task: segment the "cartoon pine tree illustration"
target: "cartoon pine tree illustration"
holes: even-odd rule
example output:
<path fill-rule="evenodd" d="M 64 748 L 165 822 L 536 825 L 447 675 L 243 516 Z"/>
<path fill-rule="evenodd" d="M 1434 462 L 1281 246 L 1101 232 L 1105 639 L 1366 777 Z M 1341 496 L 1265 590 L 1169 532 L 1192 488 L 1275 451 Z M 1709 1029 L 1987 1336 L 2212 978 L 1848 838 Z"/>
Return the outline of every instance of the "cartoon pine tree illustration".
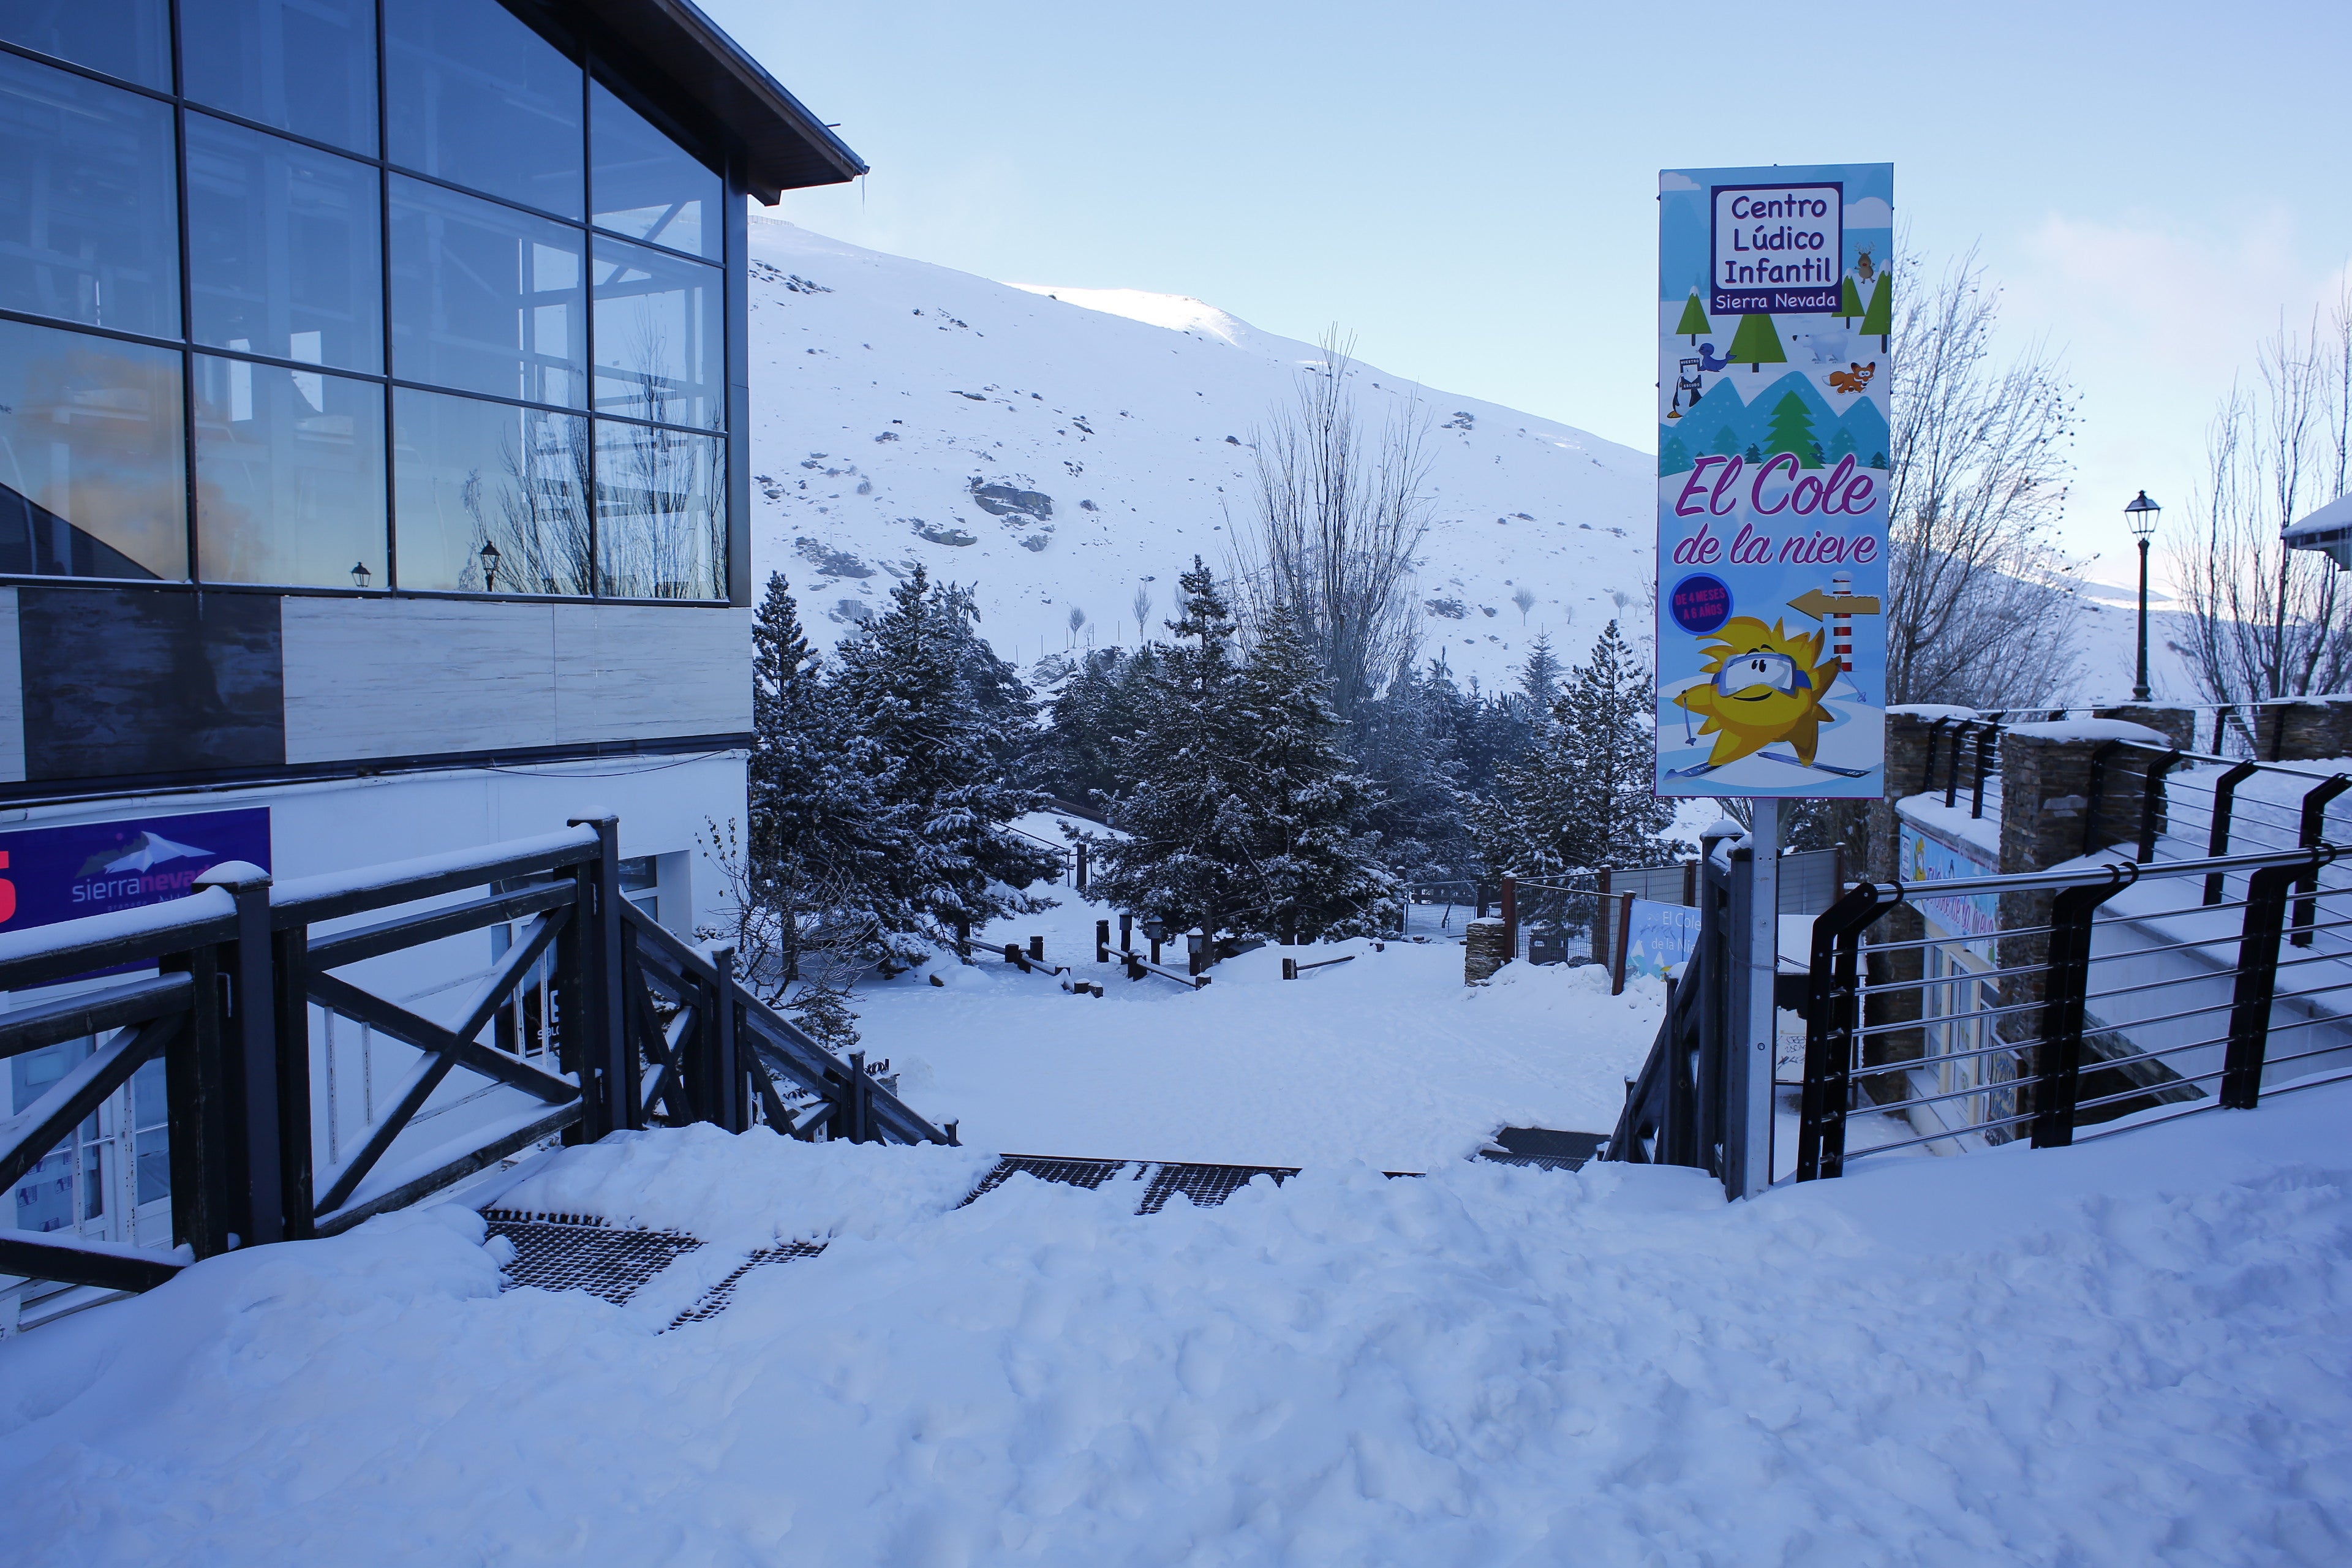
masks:
<path fill-rule="evenodd" d="M 1842 279 L 1840 302 L 1835 313 L 1851 329 L 1853 318 L 1864 314 L 1864 308 L 1853 276 L 1849 275 Z"/>
<path fill-rule="evenodd" d="M 1891 331 L 1891 275 L 1883 271 L 1875 283 L 1860 327 L 1863 335 L 1875 335 L 1881 338 L 1881 353 L 1888 352 Z"/>
<path fill-rule="evenodd" d="M 1659 456 L 1659 471 L 1661 475 L 1671 475 L 1690 469 L 1694 465 L 1687 448 L 1677 436 L 1668 436 L 1662 444 Z"/>
<path fill-rule="evenodd" d="M 1736 432 L 1728 426 L 1720 428 L 1710 450 L 1712 454 L 1726 457 L 1739 455 L 1741 449 Z"/>
<path fill-rule="evenodd" d="M 1856 445 L 1850 430 L 1842 424 L 1834 433 L 1829 445 L 1827 455 L 1829 460 L 1832 461 L 1856 454 Z"/>
<path fill-rule="evenodd" d="M 1794 393 L 1784 395 L 1774 407 L 1769 428 L 1769 438 L 1773 453 L 1788 452 L 1797 454 L 1803 468 L 1811 468 L 1822 467 L 1821 452 L 1813 433 L 1811 416 L 1803 404 Z"/>
<path fill-rule="evenodd" d="M 1786 363 L 1786 355 L 1770 314 L 1749 314 L 1743 316 L 1726 358 L 1731 363 L 1749 363 L 1752 371 L 1760 373 L 1761 364 Z"/>
<path fill-rule="evenodd" d="M 1675 329 L 1676 333 L 1687 336 L 1691 344 L 1696 345 L 1699 336 L 1710 333 L 1712 329 L 1701 306 L 1697 291 L 1694 289 L 1689 296 Z"/>

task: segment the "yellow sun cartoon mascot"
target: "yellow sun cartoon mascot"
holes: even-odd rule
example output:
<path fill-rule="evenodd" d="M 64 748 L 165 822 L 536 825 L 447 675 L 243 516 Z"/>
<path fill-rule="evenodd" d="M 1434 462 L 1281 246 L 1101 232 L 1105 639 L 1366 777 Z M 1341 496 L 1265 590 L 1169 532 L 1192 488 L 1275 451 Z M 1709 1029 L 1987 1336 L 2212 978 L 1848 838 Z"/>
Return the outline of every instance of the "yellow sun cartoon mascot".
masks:
<path fill-rule="evenodd" d="M 1706 718 L 1698 733 L 1717 735 L 1706 765 L 1711 769 L 1757 752 L 1775 741 L 1789 740 L 1801 764 L 1813 766 L 1820 726 L 1826 719 L 1822 704 L 1839 671 L 1837 659 L 1822 658 L 1823 634 L 1790 634 L 1778 620 L 1769 627 L 1759 618 L 1739 616 L 1727 622 L 1701 651 L 1707 656 L 1702 668 L 1713 679 L 1677 694 L 1675 703 Z"/>

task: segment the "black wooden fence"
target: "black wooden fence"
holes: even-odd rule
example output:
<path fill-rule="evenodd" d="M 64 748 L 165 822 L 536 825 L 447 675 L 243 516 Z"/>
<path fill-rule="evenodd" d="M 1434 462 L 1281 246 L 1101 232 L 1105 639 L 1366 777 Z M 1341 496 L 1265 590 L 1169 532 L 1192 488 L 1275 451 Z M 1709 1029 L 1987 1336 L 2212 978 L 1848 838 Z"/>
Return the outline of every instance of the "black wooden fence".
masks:
<path fill-rule="evenodd" d="M 551 1137 L 586 1143 L 616 1130 L 703 1121 L 742 1131 L 757 1118 L 790 1135 L 894 1142 L 953 1142 L 875 1081 L 859 1058 L 836 1058 L 734 978 L 730 949 L 698 950 L 653 921 L 621 894 L 617 820 L 606 816 L 543 837 L 281 885 L 243 862 L 215 868 L 189 896 L 164 904 L 0 937 L 0 990 L 23 998 L 0 1015 L 0 1058 L 89 1037 L 95 1048 L 32 1104 L 0 1124 L 0 1191 L 14 1185 L 150 1059 L 165 1062 L 173 1254 L 0 1230 L 0 1272 L 130 1290 L 159 1284 L 184 1263 L 243 1246 L 330 1235 L 415 1201 Z M 415 1048 L 420 1058 L 347 1155 L 322 1166 L 314 1147 L 310 1009 L 317 1006 Z M 436 1022 L 337 973 L 362 962 L 496 926 L 513 934 L 452 1023 Z M 457 1142 L 386 1158 L 452 1073 L 516 1091 Z M 127 969 L 137 973 L 70 992 L 42 988 Z"/>

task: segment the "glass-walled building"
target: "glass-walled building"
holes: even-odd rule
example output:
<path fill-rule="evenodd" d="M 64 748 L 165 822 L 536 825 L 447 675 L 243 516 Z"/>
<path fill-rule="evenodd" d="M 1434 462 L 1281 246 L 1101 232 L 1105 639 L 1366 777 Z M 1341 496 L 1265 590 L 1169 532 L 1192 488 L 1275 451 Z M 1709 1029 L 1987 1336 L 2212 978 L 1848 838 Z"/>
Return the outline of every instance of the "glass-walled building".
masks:
<path fill-rule="evenodd" d="M 0 0 L 0 574 L 329 590 L 726 602 L 730 596 L 730 451 L 743 416 L 729 372 L 730 248 L 740 249 L 723 145 L 661 111 L 593 17 L 527 16 L 488 0 Z"/>
<path fill-rule="evenodd" d="M 715 922 L 724 891 L 709 840 L 742 815 L 750 711 L 749 398 L 745 363 L 745 201 L 863 174 L 856 155 L 686 0 L 0 0 L 0 933 L 171 897 L 219 860 L 255 859 L 283 879 L 425 855 L 618 814 L 633 897 L 681 933 Z M 151 1245 L 168 1220 L 168 1161 L 135 1083 L 16 1190 L 0 1225 Z M 361 1115 L 404 1054 L 346 1025 L 313 1043 Z M 88 1041 L 11 1058 L 0 1119 L 56 1080 Z M 411 979 L 415 998 L 462 985 L 489 955 L 452 948 Z"/>

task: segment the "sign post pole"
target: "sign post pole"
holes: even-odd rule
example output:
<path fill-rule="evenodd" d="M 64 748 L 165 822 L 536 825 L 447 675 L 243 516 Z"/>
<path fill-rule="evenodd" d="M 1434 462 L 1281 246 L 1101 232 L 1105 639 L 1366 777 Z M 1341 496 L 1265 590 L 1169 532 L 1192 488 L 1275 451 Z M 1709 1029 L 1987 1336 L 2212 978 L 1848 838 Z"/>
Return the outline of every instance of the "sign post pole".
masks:
<path fill-rule="evenodd" d="M 1724 1178 L 1728 1196 L 1752 1198 L 1771 1184 L 1772 1102 L 1777 1037 L 1774 992 L 1778 968 L 1779 864 L 1781 844 L 1780 799 L 1768 796 L 1753 798 L 1752 858 L 1747 949 L 1748 963 L 1741 1014 L 1745 1027 L 1724 1035 L 1733 1045 L 1726 1085 L 1727 1159 Z"/>

